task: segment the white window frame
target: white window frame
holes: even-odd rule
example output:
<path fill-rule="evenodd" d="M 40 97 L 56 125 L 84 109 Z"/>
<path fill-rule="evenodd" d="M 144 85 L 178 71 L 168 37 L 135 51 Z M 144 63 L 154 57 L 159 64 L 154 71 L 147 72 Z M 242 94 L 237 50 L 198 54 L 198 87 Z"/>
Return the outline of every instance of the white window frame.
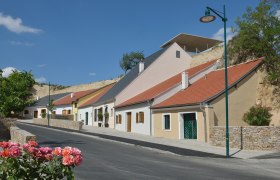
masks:
<path fill-rule="evenodd" d="M 162 116 L 162 130 L 165 131 L 172 131 L 172 122 L 171 124 L 172 120 L 171 117 L 171 113 L 163 113 Z M 169 115 L 170 117 L 170 129 L 165 129 L 165 118 L 164 117 L 165 115 Z"/>

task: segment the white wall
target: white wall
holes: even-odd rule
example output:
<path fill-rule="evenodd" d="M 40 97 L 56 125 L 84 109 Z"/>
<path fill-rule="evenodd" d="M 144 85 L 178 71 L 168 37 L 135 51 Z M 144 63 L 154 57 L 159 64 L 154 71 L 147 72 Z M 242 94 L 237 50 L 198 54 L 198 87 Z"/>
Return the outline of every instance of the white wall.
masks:
<path fill-rule="evenodd" d="M 78 108 L 78 121 L 80 121 L 84 120 L 84 125 L 86 125 L 86 113 L 88 113 L 88 125 L 91 126 L 93 125 L 93 116 L 94 118 L 93 113 L 93 107 L 89 106 L 90 107 Z"/>
<path fill-rule="evenodd" d="M 68 110 L 66 111 L 71 110 L 71 115 L 72 113 L 72 106 L 70 105 L 62 105 L 60 106 L 56 106 L 54 107 L 54 111 L 56 111 L 56 114 L 61 115 L 62 115 L 62 111 L 64 110 Z"/>
<path fill-rule="evenodd" d="M 26 107 L 23 112 L 23 117 L 27 119 L 33 119 L 34 117 L 34 111 L 38 110 L 37 109 L 36 107 Z M 25 109 L 26 110 L 28 110 L 28 114 L 24 114 Z M 39 112 L 38 115 L 39 117 Z"/>
<path fill-rule="evenodd" d="M 115 105 L 118 105 L 125 101 L 146 90 L 161 82 L 162 82 L 175 75 L 190 67 L 191 57 L 191 56 L 182 49 L 178 44 L 174 43 L 162 54 L 147 68 L 145 66 L 145 70 L 133 81 L 123 90 L 116 96 L 116 100 Z M 180 58 L 176 58 L 176 51 L 180 51 Z"/>
<path fill-rule="evenodd" d="M 94 121 L 94 112 L 95 112 L 94 110 L 97 109 L 97 115 L 98 113 L 98 109 L 100 108 L 104 109 L 103 110 L 102 114 L 106 113 L 105 112 L 106 105 L 108 108 L 109 118 L 108 122 L 109 126 L 109 128 L 113 128 L 115 127 L 114 124 L 115 126 L 114 110 L 114 102 L 110 102 L 112 103 L 109 103 L 97 106 L 94 106 L 92 111 L 93 111 L 93 126 L 98 126 L 98 117 L 96 114 L 97 118 L 97 121 Z M 104 127 L 105 119 L 104 115 L 103 118 L 102 127 Z"/>
<path fill-rule="evenodd" d="M 129 112 L 131 112 L 131 132 L 133 133 L 137 133 L 146 135 L 150 135 L 151 128 L 150 121 L 151 123 L 150 109 L 148 104 L 147 103 L 143 103 L 143 104 L 134 105 L 117 109 L 116 110 L 116 115 L 121 114 L 122 116 L 122 124 L 116 124 L 116 129 L 122 131 L 127 131 L 127 117 L 126 113 Z M 140 113 L 138 112 L 144 112 L 144 123 L 136 123 L 136 113 Z"/>

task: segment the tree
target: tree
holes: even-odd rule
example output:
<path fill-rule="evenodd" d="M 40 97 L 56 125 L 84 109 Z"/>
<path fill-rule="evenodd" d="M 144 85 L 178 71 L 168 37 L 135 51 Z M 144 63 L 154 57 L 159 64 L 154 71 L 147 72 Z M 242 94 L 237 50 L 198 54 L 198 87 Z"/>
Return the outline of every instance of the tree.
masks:
<path fill-rule="evenodd" d="M 143 52 L 141 52 L 137 51 L 137 52 L 124 53 L 122 59 L 120 61 L 120 67 L 125 71 L 125 75 L 127 71 L 130 70 L 137 65 L 140 61 L 144 59 L 144 55 Z"/>
<path fill-rule="evenodd" d="M 247 12 L 240 18 L 240 17 L 235 21 L 238 27 L 236 30 L 238 34 L 234 37 L 230 43 L 229 48 L 229 59 L 235 59 L 235 64 L 242 62 L 244 62 L 248 59 L 263 57 L 265 57 L 264 63 L 264 67 L 267 73 L 267 78 L 271 84 L 280 86 L 280 18 L 276 16 L 276 10 L 279 9 L 274 7 L 279 7 L 279 1 L 272 1 L 262 0 L 255 10 L 250 9 L 252 8 L 247 8 Z"/>
<path fill-rule="evenodd" d="M 1 100 L 0 107 L 0 116 L 4 117 L 12 115 L 11 114 L 11 112 L 13 112 L 17 115 L 21 113 L 25 107 L 32 104 L 33 102 L 31 99 L 33 86 L 35 82 L 33 75 L 29 72 L 24 71 L 22 72 L 14 71 L 10 76 L 6 77 L 2 77 L 1 71 L 0 74 L 0 102 Z"/>
<path fill-rule="evenodd" d="M 271 120 L 272 115 L 269 111 L 269 108 L 260 106 L 252 106 L 247 113 L 244 114 L 243 119 L 246 122 L 250 125 L 259 126 L 268 126 Z"/>

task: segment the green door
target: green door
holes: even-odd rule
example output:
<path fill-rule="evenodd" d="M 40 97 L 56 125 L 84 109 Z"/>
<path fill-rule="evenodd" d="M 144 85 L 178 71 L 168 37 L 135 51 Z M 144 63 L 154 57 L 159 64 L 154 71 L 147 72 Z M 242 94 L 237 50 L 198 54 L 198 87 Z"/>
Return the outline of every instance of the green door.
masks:
<path fill-rule="evenodd" d="M 196 114 L 194 113 L 189 113 L 187 114 L 183 114 L 184 124 L 184 138 L 187 139 L 197 139 L 197 129 Z"/>

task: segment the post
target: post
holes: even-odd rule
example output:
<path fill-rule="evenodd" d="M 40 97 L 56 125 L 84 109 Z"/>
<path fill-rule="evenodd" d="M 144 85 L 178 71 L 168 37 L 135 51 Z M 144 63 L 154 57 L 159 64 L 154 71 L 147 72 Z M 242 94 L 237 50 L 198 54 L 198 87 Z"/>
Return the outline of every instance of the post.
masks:
<path fill-rule="evenodd" d="M 224 24 L 224 54 L 225 74 L 225 103 L 226 119 L 226 157 L 229 157 L 229 128 L 228 111 L 228 77 L 227 60 L 227 46 L 226 29 L 226 20 L 227 22 L 226 16 L 225 5 L 223 6 L 224 14 L 223 20 Z"/>
<path fill-rule="evenodd" d="M 49 113 L 50 101 L 50 81 L 49 83 L 49 90 L 48 103 L 48 109 L 47 114 L 48 122 L 48 126 L 50 126 L 50 117 Z"/>

